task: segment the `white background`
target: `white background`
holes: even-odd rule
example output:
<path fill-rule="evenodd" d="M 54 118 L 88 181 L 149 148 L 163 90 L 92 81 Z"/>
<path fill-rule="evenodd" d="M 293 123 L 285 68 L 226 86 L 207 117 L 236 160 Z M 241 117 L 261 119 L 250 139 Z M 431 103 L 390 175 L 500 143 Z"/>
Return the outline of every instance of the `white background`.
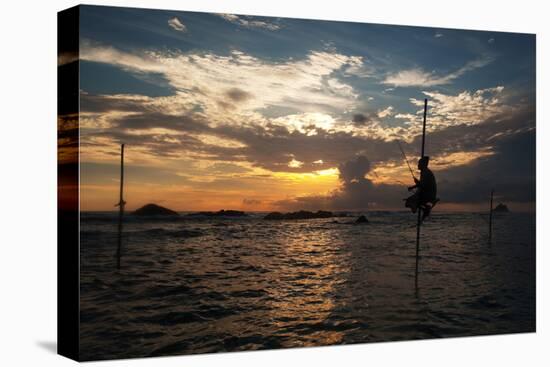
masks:
<path fill-rule="evenodd" d="M 37 1 L 7 0 L 2 3 L 0 33 L 0 249 L 0 366 L 33 366 L 70 365 L 75 363 L 55 354 L 56 326 L 56 12 L 78 3 L 71 1 Z M 537 204 L 537 333 L 531 334 L 331 347 L 179 357 L 102 362 L 101 366 L 212 366 L 349 365 L 460 366 L 534 366 L 549 365 L 548 269 L 550 261 L 546 248 L 548 237 L 549 178 L 547 169 L 549 146 L 548 107 L 544 103 L 549 103 L 550 33 L 548 14 L 543 1 L 410 1 L 361 1 L 341 0 L 328 2 L 288 0 L 255 1 L 251 0 L 123 1 L 92 1 L 96 4 L 265 15 L 458 28 L 537 33 Z"/>

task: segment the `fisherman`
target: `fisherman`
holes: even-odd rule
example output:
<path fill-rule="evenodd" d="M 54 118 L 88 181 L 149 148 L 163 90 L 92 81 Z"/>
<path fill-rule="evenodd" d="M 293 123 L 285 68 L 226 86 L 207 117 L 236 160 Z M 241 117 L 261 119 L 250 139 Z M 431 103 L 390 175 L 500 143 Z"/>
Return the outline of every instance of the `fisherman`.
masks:
<path fill-rule="evenodd" d="M 415 185 L 407 188 L 410 191 L 417 189 L 415 193 L 405 200 L 406 201 L 405 206 L 409 208 L 414 214 L 419 209 L 423 211 L 422 221 L 429 216 L 431 211 L 439 200 L 437 197 L 437 186 L 435 177 L 432 171 L 428 168 L 429 160 L 429 156 L 423 156 L 418 162 L 418 168 L 420 171 L 420 181 L 414 176 Z"/>

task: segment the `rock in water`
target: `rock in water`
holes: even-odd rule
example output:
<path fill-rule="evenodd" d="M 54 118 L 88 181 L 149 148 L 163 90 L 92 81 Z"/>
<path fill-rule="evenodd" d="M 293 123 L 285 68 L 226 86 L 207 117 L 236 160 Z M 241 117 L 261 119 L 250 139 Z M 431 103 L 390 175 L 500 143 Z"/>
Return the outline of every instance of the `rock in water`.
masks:
<path fill-rule="evenodd" d="M 272 212 L 268 214 L 263 218 L 266 220 L 280 220 L 284 219 L 283 216 L 284 216 L 283 213 L 277 212 Z"/>
<path fill-rule="evenodd" d="M 509 212 L 509 210 L 507 206 L 505 204 L 499 203 L 493 210 L 493 212 Z"/>
<path fill-rule="evenodd" d="M 365 215 L 361 215 L 360 218 L 359 216 L 355 222 L 357 224 L 365 223 L 369 223 L 369 222 Z"/>
<path fill-rule="evenodd" d="M 138 209 L 132 213 L 132 215 L 143 216 L 178 216 L 180 215 L 176 212 L 167 208 L 162 207 L 158 205 L 150 203 Z"/>

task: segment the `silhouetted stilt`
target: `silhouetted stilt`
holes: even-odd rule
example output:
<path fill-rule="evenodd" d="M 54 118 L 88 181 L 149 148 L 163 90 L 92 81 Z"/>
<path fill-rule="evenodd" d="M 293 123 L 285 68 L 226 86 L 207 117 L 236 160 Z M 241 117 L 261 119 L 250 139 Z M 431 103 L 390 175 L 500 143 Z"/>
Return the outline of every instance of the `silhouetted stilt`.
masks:
<path fill-rule="evenodd" d="M 488 239 L 489 237 L 489 243 L 491 243 L 492 239 L 492 223 L 493 205 L 493 201 L 494 189 L 491 190 L 490 202 L 489 221 L 489 234 Z"/>
<path fill-rule="evenodd" d="M 422 210 L 420 207 L 420 194 L 419 199 L 417 223 L 416 247 L 416 252 L 415 275 L 415 290 L 418 291 L 418 278 L 419 256 L 420 235 L 420 231 L 422 220 Z M 427 104 L 428 100 L 425 98 L 424 103 L 423 124 L 422 133 L 421 157 L 422 158 L 424 157 L 425 149 L 425 140 L 426 124 L 427 108 Z"/>
<path fill-rule="evenodd" d="M 117 269 L 120 269 L 121 261 L 122 232 L 123 226 L 123 218 L 125 203 L 123 199 L 124 175 L 124 143 L 121 146 L 121 156 L 120 179 L 120 191 L 119 202 L 114 206 L 119 206 L 118 231 L 118 243 L 116 256 L 117 258 Z"/>

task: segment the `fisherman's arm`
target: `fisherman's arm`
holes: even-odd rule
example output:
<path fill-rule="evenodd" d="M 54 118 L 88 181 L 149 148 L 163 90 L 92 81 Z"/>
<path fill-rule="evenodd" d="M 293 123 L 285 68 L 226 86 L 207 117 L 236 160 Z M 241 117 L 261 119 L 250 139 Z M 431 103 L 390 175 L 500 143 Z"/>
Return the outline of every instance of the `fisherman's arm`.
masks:
<path fill-rule="evenodd" d="M 415 177 L 413 177 L 414 181 L 415 181 L 415 185 L 408 187 L 408 191 L 411 191 L 418 187 L 420 187 L 420 181 Z"/>

